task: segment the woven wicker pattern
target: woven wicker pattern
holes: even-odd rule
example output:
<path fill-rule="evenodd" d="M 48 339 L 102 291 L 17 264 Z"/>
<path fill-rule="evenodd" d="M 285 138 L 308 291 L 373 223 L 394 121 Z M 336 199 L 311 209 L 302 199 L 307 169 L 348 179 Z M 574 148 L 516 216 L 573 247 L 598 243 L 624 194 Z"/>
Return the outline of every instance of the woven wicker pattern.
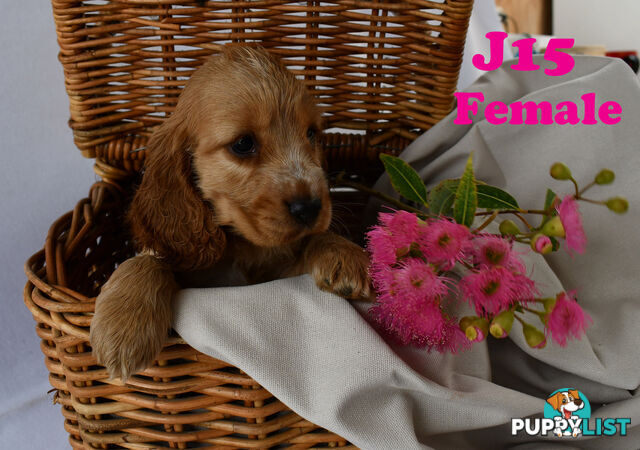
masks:
<path fill-rule="evenodd" d="M 151 130 L 173 110 L 181 90 L 193 70 L 223 45 L 238 43 L 259 43 L 284 60 L 290 69 L 306 82 L 322 107 L 328 126 L 361 131 L 361 136 L 346 135 L 329 136 L 324 143 L 330 160 L 377 161 L 378 152 L 398 152 L 420 133 L 435 124 L 451 110 L 472 0 L 412 1 L 362 1 L 358 0 L 293 2 L 273 0 L 239 1 L 188 1 L 140 0 L 118 1 L 93 0 L 79 1 L 52 0 L 71 113 L 70 125 L 77 145 L 85 156 L 102 158 L 110 164 L 138 170 L 144 158 L 144 147 Z"/>
<path fill-rule="evenodd" d="M 119 263 L 135 253 L 122 222 L 137 171 L 143 164 L 148 135 L 172 112 L 180 92 L 191 72 L 222 45 L 238 43 L 259 43 L 281 57 L 314 91 L 330 127 L 343 129 L 321 136 L 331 169 L 374 175 L 378 152 L 396 153 L 450 111 L 473 0 L 289 2 L 273 0 L 172 2 L 163 0 L 85 1 L 52 0 L 52 4 L 70 102 L 71 124 L 76 144 L 86 157 L 97 157 L 95 169 L 103 180 L 92 187 L 89 196 L 51 226 L 44 249 L 30 258 L 25 268 L 29 280 L 24 291 L 25 304 L 33 314 L 57 403 L 61 404 L 73 449 L 108 448 L 285 448 L 350 447 L 344 439 L 299 417 L 239 369 L 202 354 L 173 336 L 154 365 L 123 384 L 118 380 L 109 380 L 106 370 L 95 362 L 87 339 L 97 293 Z"/>
<path fill-rule="evenodd" d="M 233 366 L 200 353 L 177 338 L 171 338 L 154 366 L 134 376 L 124 385 L 118 380 L 109 380 L 106 370 L 97 364 L 88 344 L 89 328 L 96 295 L 117 264 L 134 253 L 124 233 L 117 230 L 124 208 L 122 191 L 113 185 L 101 182 L 93 186 L 89 198 L 82 200 L 73 211 L 65 215 L 52 225 L 43 251 L 36 254 L 26 263 L 26 270 L 29 280 L 24 293 L 24 301 L 37 322 L 37 330 L 57 402 L 61 404 L 72 447 L 80 449 L 115 447 L 137 449 L 209 447 L 222 448 L 265 448 L 286 443 L 292 448 L 308 448 L 314 446 L 347 446 L 344 439 L 309 422 L 294 413 L 248 376 Z"/>

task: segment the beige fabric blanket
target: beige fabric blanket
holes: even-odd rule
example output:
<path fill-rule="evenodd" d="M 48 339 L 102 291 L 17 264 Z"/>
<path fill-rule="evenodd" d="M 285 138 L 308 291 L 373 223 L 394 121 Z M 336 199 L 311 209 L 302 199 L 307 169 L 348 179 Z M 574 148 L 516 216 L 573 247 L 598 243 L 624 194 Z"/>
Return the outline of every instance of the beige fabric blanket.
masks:
<path fill-rule="evenodd" d="M 509 339 L 475 345 L 472 350 L 453 356 L 391 346 L 375 333 L 361 313 L 366 313 L 366 305 L 354 305 L 317 289 L 308 275 L 255 286 L 183 290 L 177 300 L 174 327 L 196 349 L 239 366 L 300 415 L 337 433 L 364 449 L 473 448 L 640 448 L 640 206 L 640 87 L 637 79 L 625 64 L 614 59 L 578 57 L 573 72 L 562 77 L 545 77 L 542 72 L 522 73 L 504 68 L 484 76 L 467 90 L 484 92 L 486 100 L 517 101 L 579 101 L 581 95 L 596 91 L 598 104 L 611 99 L 623 105 L 622 121 L 616 125 L 491 125 L 480 116 L 473 125 L 454 125 L 452 114 L 416 141 L 402 154 L 432 186 L 442 179 L 459 176 L 469 151 L 475 151 L 477 178 L 511 191 L 522 205 L 541 206 L 547 185 L 560 194 L 569 192 L 570 185 L 552 180 L 546 173 L 552 161 L 565 161 L 579 180 L 589 181 L 602 166 L 615 170 L 617 179 L 613 186 L 597 190 L 597 196 L 624 195 L 631 204 L 629 213 L 620 217 L 601 208 L 581 203 L 588 239 L 587 254 L 573 258 L 558 252 L 545 259 L 529 252 L 526 263 L 545 295 L 577 288 L 581 303 L 595 321 L 582 341 L 571 341 L 565 349 L 551 343 L 543 350 L 528 349 L 516 324 Z M 576 387 L 590 399 L 593 417 L 631 418 L 627 437 L 562 438 L 511 436 L 511 418 L 541 417 L 547 395 L 562 387 Z M 390 192 L 387 180 L 380 180 L 377 187 Z"/>

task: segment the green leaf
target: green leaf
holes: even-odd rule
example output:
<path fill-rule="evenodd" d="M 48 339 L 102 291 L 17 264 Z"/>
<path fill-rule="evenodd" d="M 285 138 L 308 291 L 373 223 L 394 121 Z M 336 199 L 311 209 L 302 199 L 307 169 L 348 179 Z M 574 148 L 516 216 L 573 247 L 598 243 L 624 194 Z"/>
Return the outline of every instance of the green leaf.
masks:
<path fill-rule="evenodd" d="M 385 169 L 389 176 L 393 187 L 398 193 L 407 199 L 423 205 L 427 206 L 427 194 L 426 187 L 417 173 L 409 164 L 399 158 L 385 154 L 380 154 L 380 158 L 384 165 Z"/>
<path fill-rule="evenodd" d="M 544 206 L 544 210 L 546 210 L 551 207 L 554 201 L 557 196 L 551 189 L 547 189 L 545 201 Z"/>
<path fill-rule="evenodd" d="M 475 180 L 477 191 L 477 207 L 484 209 L 513 209 L 518 210 L 519 206 L 515 198 L 505 191 L 497 187 L 485 184 L 478 180 Z M 441 213 L 453 205 L 453 197 L 459 185 L 459 179 L 449 179 L 443 181 L 429 192 L 429 202 L 432 212 Z M 434 200 L 437 204 L 434 208 Z"/>
<path fill-rule="evenodd" d="M 477 208 L 492 210 L 503 209 L 518 210 L 519 206 L 515 198 L 505 191 L 494 186 L 484 184 L 478 180 L 475 180 L 477 192 Z M 453 216 L 453 204 L 460 180 L 458 179 L 448 179 L 443 181 L 429 191 L 428 198 L 431 212 L 435 214 Z"/>
<path fill-rule="evenodd" d="M 453 203 L 455 198 L 455 194 L 458 187 L 459 181 L 458 179 L 448 179 L 441 182 L 435 187 L 430 190 L 428 198 L 430 212 L 437 215 L 452 216 L 453 214 Z"/>
<path fill-rule="evenodd" d="M 553 237 L 549 237 L 550 240 L 552 244 L 552 252 L 553 252 L 557 251 L 560 247 L 560 243 L 559 242 L 556 238 Z"/>
<path fill-rule="evenodd" d="M 474 155 L 471 153 L 468 158 L 464 172 L 460 179 L 458 187 L 456 191 L 453 209 L 453 216 L 455 221 L 460 224 L 470 227 L 473 222 L 478 201 L 476 183 L 474 177 L 472 157 Z"/>
<path fill-rule="evenodd" d="M 493 210 L 504 209 L 513 209 L 518 210 L 519 206 L 515 198 L 505 191 L 497 187 L 483 184 L 477 184 L 477 204 L 478 208 Z"/>
<path fill-rule="evenodd" d="M 545 211 L 551 207 L 558 195 L 550 189 L 547 189 L 544 206 Z M 545 224 L 548 221 L 553 217 L 557 215 L 557 211 L 555 209 L 551 209 L 551 213 L 547 217 L 547 215 L 543 216 L 539 227 L 537 228 L 541 229 Z M 555 245 L 557 242 L 554 245 L 554 251 L 556 250 Z"/>

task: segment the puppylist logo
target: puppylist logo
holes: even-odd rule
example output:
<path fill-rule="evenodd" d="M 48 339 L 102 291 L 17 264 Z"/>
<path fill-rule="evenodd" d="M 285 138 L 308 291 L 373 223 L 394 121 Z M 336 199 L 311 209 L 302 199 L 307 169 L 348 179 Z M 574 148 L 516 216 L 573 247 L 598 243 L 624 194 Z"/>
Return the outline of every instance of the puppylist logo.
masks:
<path fill-rule="evenodd" d="M 511 435 L 515 435 L 519 433 L 535 436 L 541 435 L 546 436 L 551 432 L 558 437 L 601 436 L 627 436 L 627 427 L 631 422 L 630 418 L 596 418 L 591 424 L 589 420 L 591 416 L 591 408 L 588 399 L 581 391 L 571 388 L 563 388 L 555 391 L 547 398 L 543 412 L 544 418 L 512 419 Z"/>

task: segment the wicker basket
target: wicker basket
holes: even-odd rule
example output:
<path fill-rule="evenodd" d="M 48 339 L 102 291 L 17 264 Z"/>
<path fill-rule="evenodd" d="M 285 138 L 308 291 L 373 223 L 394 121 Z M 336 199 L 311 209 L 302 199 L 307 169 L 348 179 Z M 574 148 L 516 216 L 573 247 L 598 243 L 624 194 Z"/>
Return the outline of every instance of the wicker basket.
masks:
<path fill-rule="evenodd" d="M 472 0 L 421 1 L 380 1 L 290 2 L 273 0 L 176 2 L 167 0 L 79 1 L 52 0 L 71 113 L 70 123 L 76 144 L 84 156 L 96 158 L 96 171 L 103 179 L 91 188 L 89 196 L 51 226 L 44 248 L 26 262 L 25 303 L 34 316 L 56 401 L 60 402 L 72 448 L 266 448 L 276 446 L 295 448 L 347 446 L 346 440 L 299 417 L 239 369 L 200 353 L 173 336 L 154 365 L 124 383 L 108 379 L 107 371 L 96 363 L 87 342 L 96 294 L 118 264 L 135 253 L 123 217 L 145 157 L 145 143 L 155 127 L 170 114 L 189 75 L 209 55 L 229 43 L 259 43 L 286 61 L 288 67 L 303 79 L 316 96 L 329 127 L 343 131 L 325 134 L 321 139 L 331 170 L 344 170 L 370 180 L 380 172 L 377 155 L 382 151 L 395 154 L 451 110 Z"/>

